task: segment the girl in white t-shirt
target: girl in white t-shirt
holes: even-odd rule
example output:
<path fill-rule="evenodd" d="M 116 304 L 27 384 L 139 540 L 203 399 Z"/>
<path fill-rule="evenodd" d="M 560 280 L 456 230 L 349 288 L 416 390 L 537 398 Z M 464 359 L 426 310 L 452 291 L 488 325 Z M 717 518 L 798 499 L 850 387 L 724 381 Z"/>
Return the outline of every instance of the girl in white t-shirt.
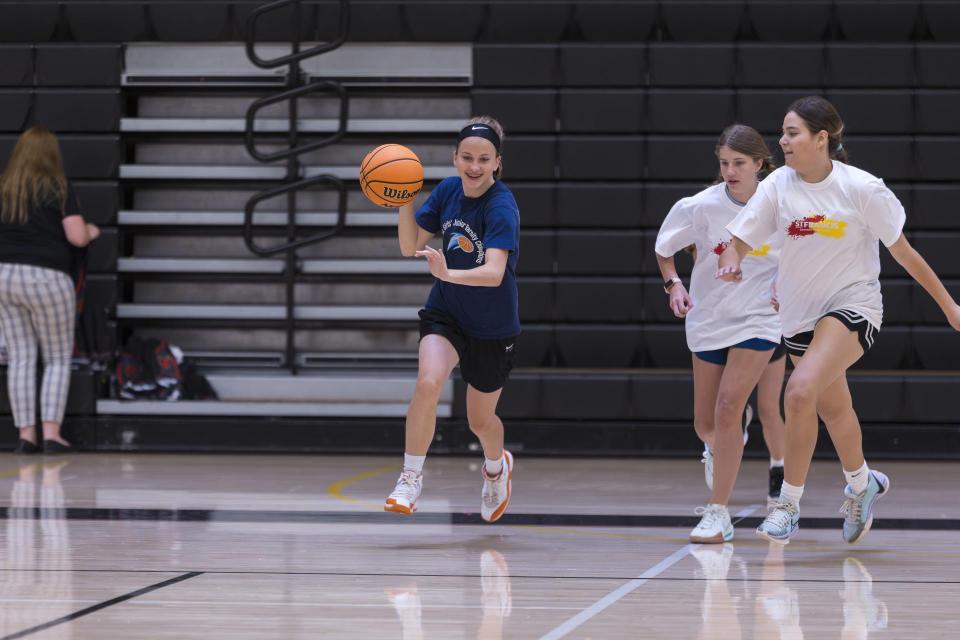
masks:
<path fill-rule="evenodd" d="M 771 457 L 771 491 L 777 498 L 782 477 L 784 426 L 779 410 L 785 362 L 780 348 L 781 330 L 778 314 L 771 305 L 771 289 L 778 265 L 778 248 L 763 244 L 746 259 L 753 266 L 749 279 L 736 285 L 715 279 L 719 256 L 732 239 L 726 228 L 757 189 L 759 173 L 773 171 L 768 148 L 759 132 L 745 125 L 731 125 L 721 135 L 715 150 L 721 168 L 717 183 L 691 197 L 681 199 L 671 209 L 660 228 L 655 247 L 671 309 L 678 318 L 684 318 L 688 346 L 693 354 L 694 408 L 694 428 L 705 446 L 706 477 L 712 494 L 708 505 L 697 510 L 704 517 L 690 535 L 692 543 L 722 543 L 733 539 L 733 530 L 727 506 L 740 466 L 745 438 L 740 423 L 749 395 L 758 382 L 758 407 Z M 674 261 L 674 254 L 692 244 L 696 249 L 689 294 L 678 277 Z"/>
<path fill-rule="evenodd" d="M 897 262 L 934 298 L 954 328 L 960 330 L 960 308 L 922 257 L 911 246 L 901 232 L 906 218 L 902 205 L 880 179 L 847 164 L 842 142 L 843 123 L 833 104 L 814 95 L 797 100 L 787 109 L 780 141 L 788 165 L 775 171 L 761 183 L 755 195 L 728 228 L 735 242 L 721 257 L 717 277 L 732 282 L 748 276 L 750 262 L 740 263 L 753 247 L 780 242 L 781 250 L 777 287 L 784 341 L 796 367 L 787 384 L 784 407 L 787 427 L 785 477 L 779 502 L 756 531 L 763 537 L 785 545 L 798 529 L 799 504 L 817 438 L 818 414 L 823 419 L 839 456 L 846 478 L 843 539 L 854 544 L 870 530 L 876 500 L 889 490 L 890 480 L 882 473 L 869 469 L 864 459 L 860 425 L 853 408 L 845 372 L 872 346 L 880 329 L 883 312 L 879 278 L 880 266 L 878 241 L 883 242 Z"/>

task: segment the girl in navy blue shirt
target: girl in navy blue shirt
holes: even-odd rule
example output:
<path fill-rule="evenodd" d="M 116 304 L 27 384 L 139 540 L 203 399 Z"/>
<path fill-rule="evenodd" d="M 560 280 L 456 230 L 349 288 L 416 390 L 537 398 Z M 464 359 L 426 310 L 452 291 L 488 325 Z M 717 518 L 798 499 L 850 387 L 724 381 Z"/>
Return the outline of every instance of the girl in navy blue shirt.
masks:
<path fill-rule="evenodd" d="M 499 179 L 502 169 L 501 145 L 504 136 L 502 126 L 492 118 L 485 116 L 471 119 L 460 132 L 453 160 L 458 175 L 442 181 L 416 213 L 412 203 L 399 208 L 398 236 L 402 255 L 425 258 L 436 281 L 420 314 L 419 372 L 415 391 L 409 407 L 406 422 L 404 467 L 395 489 L 386 500 L 385 510 L 411 515 L 422 490 L 422 467 L 435 431 L 437 405 L 442 389 L 456 364 L 468 386 L 466 400 L 469 426 L 480 440 L 484 454 L 481 514 L 485 521 L 494 522 L 505 512 L 510 499 L 513 456 L 503 448 L 504 428 L 495 411 L 504 384 L 513 365 L 517 338 L 520 332 L 516 271 L 519 249 L 519 211 L 513 195 Z M 441 251 L 426 245 L 438 233 L 442 238 Z"/>

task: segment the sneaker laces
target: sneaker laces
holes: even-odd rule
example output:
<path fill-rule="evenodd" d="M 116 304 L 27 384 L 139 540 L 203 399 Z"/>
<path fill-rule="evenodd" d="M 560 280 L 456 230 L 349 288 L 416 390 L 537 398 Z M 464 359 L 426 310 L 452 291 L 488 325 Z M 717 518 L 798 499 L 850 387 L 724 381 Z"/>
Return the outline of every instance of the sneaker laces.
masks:
<path fill-rule="evenodd" d="M 719 524 L 722 517 L 721 507 L 718 505 L 708 505 L 704 506 L 696 507 L 694 511 L 695 514 L 703 517 L 701 524 L 709 528 Z"/>
<path fill-rule="evenodd" d="M 787 501 L 779 501 L 768 515 L 765 522 L 769 522 L 779 528 L 785 528 L 792 525 L 793 518 L 798 512 L 798 507 L 792 503 Z"/>
<path fill-rule="evenodd" d="M 856 523 L 860 521 L 863 507 L 863 501 L 866 491 L 858 495 L 848 495 L 846 499 L 841 506 L 839 512 L 845 515 L 847 521 Z"/>
<path fill-rule="evenodd" d="M 418 491 L 417 483 L 419 476 L 417 473 L 411 470 L 404 470 L 399 477 L 395 488 L 390 497 L 403 498 L 408 501 L 412 501 L 416 499 Z"/>
<path fill-rule="evenodd" d="M 501 502 L 502 498 L 500 489 L 502 483 L 499 481 L 505 477 L 502 471 L 498 478 L 492 479 L 485 475 L 485 480 L 484 489 L 482 497 L 485 506 L 489 508 L 494 508 Z"/>

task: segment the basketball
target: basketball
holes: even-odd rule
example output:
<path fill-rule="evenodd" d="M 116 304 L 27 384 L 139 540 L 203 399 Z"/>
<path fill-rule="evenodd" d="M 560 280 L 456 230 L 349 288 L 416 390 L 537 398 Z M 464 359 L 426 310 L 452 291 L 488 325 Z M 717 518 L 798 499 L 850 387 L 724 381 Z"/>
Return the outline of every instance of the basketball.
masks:
<path fill-rule="evenodd" d="M 371 202 L 382 207 L 397 207 L 412 201 L 423 187 L 423 167 L 418 157 L 407 147 L 396 144 L 384 144 L 369 152 L 360 165 L 359 180 L 362 191 Z"/>

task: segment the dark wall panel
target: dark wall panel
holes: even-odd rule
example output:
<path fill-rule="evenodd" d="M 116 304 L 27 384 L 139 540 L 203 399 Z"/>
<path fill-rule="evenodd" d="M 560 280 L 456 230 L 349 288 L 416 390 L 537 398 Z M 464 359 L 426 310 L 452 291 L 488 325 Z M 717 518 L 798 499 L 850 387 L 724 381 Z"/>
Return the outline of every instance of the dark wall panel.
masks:
<path fill-rule="evenodd" d="M 475 45 L 474 50 L 474 84 L 479 87 L 552 87 L 557 85 L 559 78 L 558 51 L 555 45 Z"/>
<path fill-rule="evenodd" d="M 651 34 L 657 20 L 657 6 L 652 3 L 618 3 L 597 1 L 595 2 L 578 2 L 575 6 L 575 19 L 585 39 L 589 41 L 638 42 L 645 41 Z"/>
<path fill-rule="evenodd" d="M 122 59 L 122 48 L 116 45 L 56 44 L 38 45 L 36 55 L 37 86 L 71 86 L 75 87 L 88 86 L 117 86 L 120 82 Z"/>
<path fill-rule="evenodd" d="M 109 3 L 97 2 L 69 2 L 64 5 L 65 16 L 72 35 L 79 42 L 128 42 L 149 39 L 154 35 L 148 30 L 147 9 L 146 3 L 140 2 Z"/>
<path fill-rule="evenodd" d="M 0 42 L 45 42 L 53 36 L 56 27 L 59 9 L 58 5 L 35 2 L 30 3 L 20 2 L 0 4 Z"/>
<path fill-rule="evenodd" d="M 118 130 L 121 113 L 121 96 L 119 90 L 40 90 L 35 93 L 34 123 L 43 125 L 58 133 L 71 132 L 89 132 L 114 131 Z"/>
<path fill-rule="evenodd" d="M 8 45 L 0 44 L 0 86 L 28 86 L 33 83 L 34 67 L 31 48 L 23 45 Z"/>
<path fill-rule="evenodd" d="M 644 85 L 647 80 L 647 58 L 646 47 L 638 45 L 612 45 L 566 44 L 560 47 L 560 81 L 563 86 L 604 87 L 635 87 Z"/>

